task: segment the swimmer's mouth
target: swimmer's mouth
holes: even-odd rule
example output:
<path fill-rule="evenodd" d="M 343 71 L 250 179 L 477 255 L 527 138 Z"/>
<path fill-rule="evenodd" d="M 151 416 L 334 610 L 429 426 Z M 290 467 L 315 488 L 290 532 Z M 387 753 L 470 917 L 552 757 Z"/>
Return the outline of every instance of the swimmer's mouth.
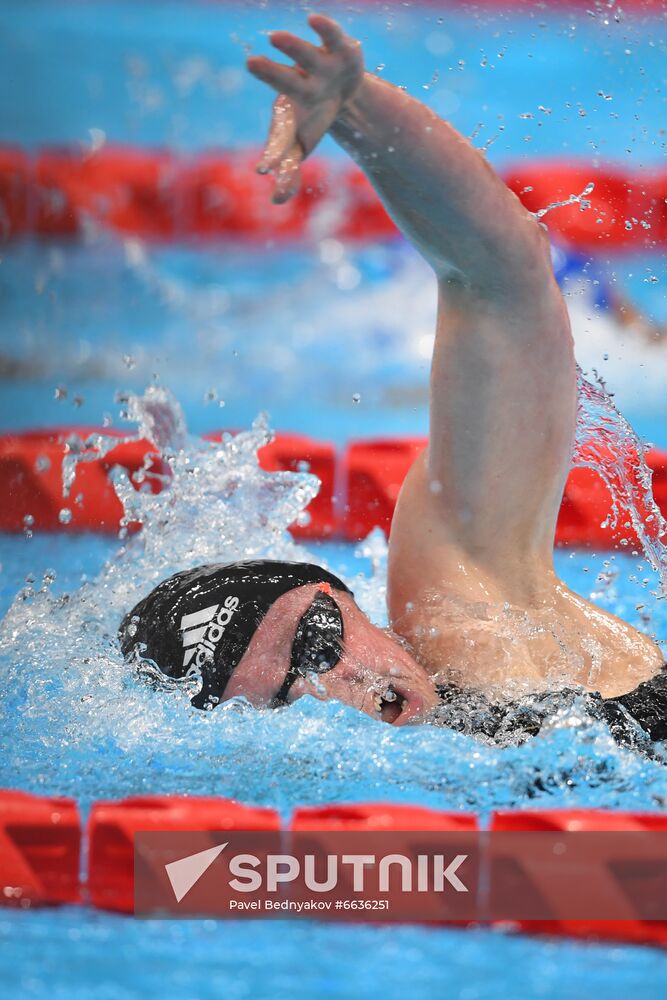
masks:
<path fill-rule="evenodd" d="M 376 694 L 374 698 L 374 704 L 375 710 L 382 721 L 392 724 L 396 723 L 402 714 L 406 706 L 406 698 L 397 691 L 392 685 L 388 685 L 385 691 L 381 694 Z"/>

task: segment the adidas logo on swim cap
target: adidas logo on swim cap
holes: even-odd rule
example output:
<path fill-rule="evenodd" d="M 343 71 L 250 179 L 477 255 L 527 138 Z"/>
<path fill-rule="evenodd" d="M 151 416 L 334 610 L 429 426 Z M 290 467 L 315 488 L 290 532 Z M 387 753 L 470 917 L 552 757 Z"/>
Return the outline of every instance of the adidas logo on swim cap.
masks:
<path fill-rule="evenodd" d="M 180 628 L 184 650 L 183 667 L 189 667 L 188 673 L 195 672 L 212 659 L 217 645 L 222 637 L 239 604 L 239 597 L 231 596 L 226 598 L 222 605 L 215 604 L 193 613 L 182 615 Z"/>

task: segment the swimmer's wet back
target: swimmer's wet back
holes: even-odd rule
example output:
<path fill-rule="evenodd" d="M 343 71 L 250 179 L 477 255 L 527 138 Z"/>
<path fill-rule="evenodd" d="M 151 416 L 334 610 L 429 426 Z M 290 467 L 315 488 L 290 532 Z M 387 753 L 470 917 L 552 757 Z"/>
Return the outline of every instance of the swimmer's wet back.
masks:
<path fill-rule="evenodd" d="M 309 584 L 323 584 L 297 626 L 289 671 L 272 704 L 283 704 L 294 681 L 308 671 L 322 672 L 336 665 L 343 636 L 342 616 L 329 590 L 352 593 L 339 578 L 318 566 L 306 563 L 257 560 L 226 564 L 212 564 L 181 572 L 162 582 L 126 615 L 119 628 L 120 646 L 125 657 L 135 652 L 143 659 L 152 660 L 168 677 L 201 679 L 201 690 L 191 699 L 194 707 L 209 710 L 218 704 L 233 673 L 247 649 L 256 630 L 274 602 L 288 591 Z"/>

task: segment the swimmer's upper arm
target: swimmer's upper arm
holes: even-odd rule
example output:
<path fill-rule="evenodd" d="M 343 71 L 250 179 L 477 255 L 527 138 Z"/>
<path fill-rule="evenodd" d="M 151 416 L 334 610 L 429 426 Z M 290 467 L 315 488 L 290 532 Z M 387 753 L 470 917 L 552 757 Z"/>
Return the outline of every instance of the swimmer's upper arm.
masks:
<path fill-rule="evenodd" d="M 430 434 L 428 451 L 416 462 L 401 493 L 392 528 L 390 552 L 390 602 L 397 602 L 420 581 L 424 586 L 441 587 L 444 580 L 459 589 L 454 578 L 464 563 L 467 570 L 497 582 L 500 596 L 510 593 L 513 579 L 529 564 L 550 567 L 555 524 L 570 461 L 576 418 L 576 372 L 567 311 L 544 254 L 536 256 L 523 271 L 507 275 L 503 291 L 463 288 L 440 279 L 437 330 L 431 378 Z"/>
<path fill-rule="evenodd" d="M 439 587 L 463 561 L 479 580 L 483 565 L 487 578 L 500 580 L 499 591 L 509 593 L 508 581 L 526 575 L 515 568 L 540 560 L 550 566 L 555 521 L 570 459 L 576 412 L 576 378 L 567 311 L 553 276 L 546 234 L 477 149 L 418 100 L 367 73 L 359 89 L 344 107 L 330 132 L 364 169 L 394 220 L 433 268 L 438 284 L 439 304 L 431 383 L 430 442 L 427 455 L 418 461 L 401 494 L 394 519 L 390 549 L 390 594 L 423 588 L 428 580 Z"/>

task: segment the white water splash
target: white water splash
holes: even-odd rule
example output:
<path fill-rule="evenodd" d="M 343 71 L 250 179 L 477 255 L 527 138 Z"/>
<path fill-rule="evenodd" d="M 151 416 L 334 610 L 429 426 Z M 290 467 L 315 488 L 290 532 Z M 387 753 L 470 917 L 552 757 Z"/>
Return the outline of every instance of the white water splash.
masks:
<path fill-rule="evenodd" d="M 651 565 L 659 574 L 662 597 L 667 593 L 667 524 L 656 503 L 652 491 L 652 473 L 645 460 L 645 448 L 627 421 L 615 406 L 600 378 L 594 386 L 578 370 L 578 415 L 573 466 L 590 468 L 602 478 L 609 491 L 612 507 L 605 526 L 612 530 L 619 526 L 634 530 Z"/>
<path fill-rule="evenodd" d="M 547 214 L 555 209 L 568 206 L 574 204 L 579 204 L 581 212 L 591 207 L 591 202 L 587 200 L 587 196 L 593 192 L 595 186 L 594 182 L 589 182 L 580 194 L 570 194 L 568 198 L 562 201 L 558 201 L 551 203 L 547 206 L 538 210 L 532 214 L 539 220 Z"/>
<path fill-rule="evenodd" d="M 125 469 L 113 469 L 112 480 L 125 509 L 125 521 L 142 521 L 143 531 L 127 538 L 95 579 L 85 583 L 74 592 L 59 596 L 51 594 L 52 576 L 38 590 L 28 584 L 17 596 L 0 625 L 2 683 L 7 696 L 3 708 L 7 727 L 20 727 L 26 722 L 34 740 L 36 724 L 40 742 L 60 750 L 73 738 L 85 745 L 102 740 L 129 749 L 174 728 L 165 721 L 170 712 L 192 715 L 187 702 L 181 699 L 177 710 L 159 701 L 146 702 L 148 691 L 141 688 L 120 655 L 116 633 L 122 615 L 161 579 L 181 569 L 212 562 L 226 562 L 249 558 L 308 559 L 308 553 L 293 542 L 286 528 L 296 520 L 320 487 L 316 477 L 306 473 L 267 473 L 258 466 L 257 450 L 272 438 L 264 420 L 258 420 L 251 430 L 215 443 L 188 437 L 180 408 L 166 390 L 153 387 L 142 396 L 131 396 L 126 400 L 127 414 L 139 424 L 139 439 L 148 434 L 159 446 L 171 483 L 159 493 L 134 488 Z M 68 452 L 67 481 L 77 460 L 87 461 L 89 456 L 72 449 Z M 103 455 L 119 441 L 101 436 L 97 442 Z"/>

